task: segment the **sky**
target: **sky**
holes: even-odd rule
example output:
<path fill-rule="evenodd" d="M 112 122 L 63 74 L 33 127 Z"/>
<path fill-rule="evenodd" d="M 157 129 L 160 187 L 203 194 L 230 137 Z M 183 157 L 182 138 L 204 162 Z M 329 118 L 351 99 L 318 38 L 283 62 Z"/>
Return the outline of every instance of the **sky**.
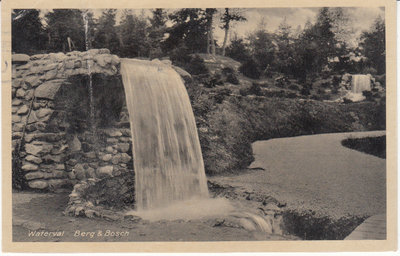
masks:
<path fill-rule="evenodd" d="M 286 18 L 286 22 L 295 30 L 299 25 L 302 29 L 308 20 L 314 23 L 318 12 L 318 8 L 255 8 L 253 9 L 242 9 L 241 11 L 242 15 L 246 17 L 247 21 L 243 22 L 237 22 L 232 25 L 230 36 L 231 36 L 235 33 L 240 37 L 245 37 L 257 28 L 262 20 L 264 20 L 265 27 L 268 31 L 273 32 L 278 29 L 280 23 Z M 355 44 L 362 31 L 368 30 L 378 16 L 384 17 L 384 8 L 364 7 L 349 7 L 347 8 L 343 8 L 349 17 L 349 25 L 353 30 L 353 35 L 350 36 L 353 44 Z M 219 44 L 222 44 L 224 32 L 218 25 L 215 25 L 214 35 Z M 132 11 L 137 15 L 151 16 L 151 13 L 149 9 L 136 9 Z M 123 9 L 119 9 L 117 12 L 117 25 L 121 18 Z M 93 10 L 95 17 L 99 17 L 102 11 L 100 8 Z M 214 19 L 217 22 L 224 9 L 220 9 Z M 42 16 L 50 10 L 42 10 L 41 15 Z M 168 12 L 172 12 L 173 10 L 169 8 Z"/>
<path fill-rule="evenodd" d="M 300 25 L 303 29 L 305 24 L 309 19 L 313 24 L 318 14 L 318 8 L 259 8 L 257 9 L 247 9 L 244 13 L 247 20 L 246 22 L 237 22 L 232 30 L 232 33 L 236 32 L 240 36 L 245 36 L 255 30 L 259 25 L 261 20 L 264 19 L 268 31 L 273 32 L 277 30 L 281 22 L 286 18 L 286 22 L 295 30 Z M 360 35 L 362 31 L 368 30 L 378 16 L 384 17 L 384 10 L 380 8 L 344 8 L 349 15 L 349 26 L 354 29 L 353 41 Z M 223 31 L 216 30 L 216 35 L 219 36 L 218 41 L 221 41 L 221 37 L 223 37 Z"/>

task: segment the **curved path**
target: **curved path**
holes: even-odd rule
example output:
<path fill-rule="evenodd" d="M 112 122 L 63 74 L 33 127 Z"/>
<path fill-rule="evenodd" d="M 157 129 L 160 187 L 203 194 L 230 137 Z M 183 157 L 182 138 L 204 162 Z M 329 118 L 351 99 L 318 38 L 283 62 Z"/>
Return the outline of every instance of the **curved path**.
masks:
<path fill-rule="evenodd" d="M 334 218 L 339 218 L 346 215 L 369 216 L 386 213 L 386 160 L 380 158 L 343 147 L 341 141 L 350 137 L 356 138 L 358 137 L 379 136 L 385 135 L 385 131 L 375 131 L 371 132 L 337 133 L 274 139 L 252 143 L 255 160 L 249 168 L 261 168 L 265 170 L 253 170 L 240 175 L 226 177 L 212 177 L 211 180 L 220 183 L 238 187 L 276 198 L 278 201 L 287 203 L 287 209 L 306 210 L 312 210 L 318 215 L 327 215 Z"/>

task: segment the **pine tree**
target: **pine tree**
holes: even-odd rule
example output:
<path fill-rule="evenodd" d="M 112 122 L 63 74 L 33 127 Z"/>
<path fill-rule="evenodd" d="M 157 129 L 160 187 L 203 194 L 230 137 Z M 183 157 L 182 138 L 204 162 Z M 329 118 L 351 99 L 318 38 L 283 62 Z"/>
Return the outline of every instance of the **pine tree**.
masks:
<path fill-rule="evenodd" d="M 266 23 L 264 19 L 261 19 L 257 30 L 248 37 L 249 42 L 249 46 L 252 55 L 258 66 L 261 71 L 265 73 L 269 71 L 272 67 L 273 62 L 275 57 L 275 46 L 272 40 L 273 39 L 271 34 L 267 32 L 266 27 Z"/>
<path fill-rule="evenodd" d="M 386 62 L 385 57 L 386 59 L 385 36 L 385 21 L 379 16 L 375 21 L 370 30 L 362 33 L 360 47 L 361 45 L 361 51 L 364 56 L 367 57 L 367 62 L 371 67 L 375 68 L 378 74 L 384 74 L 386 71 Z"/>
<path fill-rule="evenodd" d="M 53 9 L 53 11 L 46 14 L 45 17 L 47 23 L 46 30 L 48 37 L 48 46 L 49 50 L 54 51 L 60 51 L 65 52 L 70 50 L 69 48 L 68 37 L 72 42 L 72 50 L 76 50 L 83 51 L 86 49 L 85 40 L 85 36 L 84 23 L 83 18 L 82 11 L 77 9 Z"/>
<path fill-rule="evenodd" d="M 209 28 L 205 14 L 204 10 L 196 8 L 183 8 L 169 15 L 169 17 L 173 23 L 172 27 L 171 27 L 166 31 L 169 33 L 169 37 L 165 41 L 163 45 L 164 51 L 167 52 L 171 51 L 179 47 L 184 48 L 190 53 L 203 53 L 207 51 L 207 41 Z"/>
<path fill-rule="evenodd" d="M 111 53 L 118 54 L 120 46 L 119 43 L 116 26 L 115 27 L 116 21 L 116 9 L 107 9 L 102 12 L 102 14 L 98 20 L 97 28 L 95 32 L 94 38 L 93 47 L 98 48 L 105 48 L 109 49 Z"/>
<path fill-rule="evenodd" d="M 276 60 L 278 70 L 283 73 L 288 74 L 292 73 L 292 68 L 294 64 L 294 52 L 292 30 L 291 26 L 287 23 L 286 16 L 282 21 L 279 26 L 275 37 L 277 45 Z"/>
<path fill-rule="evenodd" d="M 152 12 L 153 16 L 149 19 L 151 26 L 150 24 L 149 33 L 149 42 L 150 46 L 149 55 L 150 58 L 158 58 L 162 56 L 163 54 L 162 50 L 161 45 L 164 39 L 164 35 L 166 32 L 166 27 L 167 15 L 166 13 L 163 9 L 159 8 L 158 9 L 154 9 Z"/>
<path fill-rule="evenodd" d="M 44 33 L 44 29 L 39 16 L 40 12 L 39 10 L 33 9 L 26 10 L 24 9 L 14 9 L 12 15 L 12 51 L 18 53 L 24 53 L 31 54 L 38 53 L 43 50 L 45 50 L 45 42 L 46 38 Z"/>
<path fill-rule="evenodd" d="M 131 11 L 127 10 L 124 14 L 119 27 L 119 31 L 121 39 L 121 56 L 130 58 L 137 57 L 149 57 L 148 26 L 146 19 L 142 16 L 138 16 L 134 15 Z"/>

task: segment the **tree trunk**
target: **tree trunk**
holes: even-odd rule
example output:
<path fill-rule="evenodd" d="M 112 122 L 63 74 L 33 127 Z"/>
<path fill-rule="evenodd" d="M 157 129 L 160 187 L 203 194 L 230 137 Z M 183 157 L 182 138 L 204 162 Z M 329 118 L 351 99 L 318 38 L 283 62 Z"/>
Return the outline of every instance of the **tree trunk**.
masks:
<path fill-rule="evenodd" d="M 67 37 L 68 47 L 69 45 L 69 51 L 71 52 L 72 51 L 71 42 L 71 41 L 70 37 Z"/>
<path fill-rule="evenodd" d="M 229 21 L 226 25 L 224 39 L 222 47 L 222 56 L 225 56 L 225 53 L 227 41 L 229 32 Z"/>
<path fill-rule="evenodd" d="M 210 35 L 211 52 L 211 53 L 214 57 L 216 53 L 214 38 L 213 35 L 213 32 L 212 25 L 211 25 L 209 33 Z"/>
<path fill-rule="evenodd" d="M 210 54 L 210 34 L 208 31 L 207 36 L 207 54 Z"/>
<path fill-rule="evenodd" d="M 215 55 L 215 46 L 213 34 L 213 15 L 216 10 L 212 9 L 206 9 L 206 14 L 208 30 L 207 35 L 207 54 L 210 54 Z"/>

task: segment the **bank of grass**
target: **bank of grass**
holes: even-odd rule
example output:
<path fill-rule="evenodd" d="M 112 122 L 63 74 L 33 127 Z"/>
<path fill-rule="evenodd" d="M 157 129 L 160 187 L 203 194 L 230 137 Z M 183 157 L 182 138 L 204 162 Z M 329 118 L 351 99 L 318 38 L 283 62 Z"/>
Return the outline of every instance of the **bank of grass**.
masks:
<path fill-rule="evenodd" d="M 365 102 L 345 104 L 293 98 L 262 97 L 251 95 L 244 96 L 231 94 L 226 88 L 216 88 L 212 89 L 194 86 L 188 89 L 197 123 L 206 171 L 210 175 L 231 172 L 245 168 L 254 160 L 251 147 L 251 143 L 257 140 L 264 140 L 275 138 L 325 133 L 374 130 L 385 130 L 385 107 L 384 100 L 380 103 L 372 102 Z"/>
<path fill-rule="evenodd" d="M 297 236 L 305 240 L 343 240 L 359 225 L 366 219 L 366 217 L 354 216 L 346 216 L 339 219 L 334 219 L 328 216 L 316 216 L 316 213 L 311 211 L 304 212 L 292 211 L 285 211 L 283 214 L 283 227 L 286 232 Z"/>
<path fill-rule="evenodd" d="M 386 136 L 381 136 L 377 137 L 355 138 L 350 138 L 343 141 L 342 140 L 342 145 L 351 149 L 352 149 L 369 154 L 382 158 L 386 159 Z"/>

